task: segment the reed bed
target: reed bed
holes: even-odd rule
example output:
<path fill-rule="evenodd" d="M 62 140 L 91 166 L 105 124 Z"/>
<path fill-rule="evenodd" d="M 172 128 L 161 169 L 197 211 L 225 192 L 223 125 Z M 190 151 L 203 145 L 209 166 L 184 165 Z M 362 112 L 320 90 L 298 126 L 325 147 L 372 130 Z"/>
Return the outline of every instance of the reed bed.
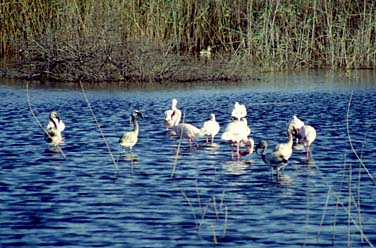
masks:
<path fill-rule="evenodd" d="M 376 2 L 371 0 L 355 1 L 321 0 L 278 0 L 209 1 L 199 0 L 148 1 L 62 0 L 57 1 L 29 0 L 19 1 L 6 1 L 1 4 L 1 19 L 0 54 L 2 58 L 22 61 L 20 66 L 31 75 L 38 75 L 57 80 L 77 80 L 77 78 L 96 81 L 105 80 L 128 80 L 132 79 L 156 81 L 178 77 L 183 65 L 190 65 L 187 60 L 194 61 L 201 50 L 210 46 L 214 55 L 213 59 L 221 64 L 230 63 L 233 73 L 234 68 L 244 73 L 252 68 L 260 70 L 275 70 L 309 68 L 376 68 Z"/>

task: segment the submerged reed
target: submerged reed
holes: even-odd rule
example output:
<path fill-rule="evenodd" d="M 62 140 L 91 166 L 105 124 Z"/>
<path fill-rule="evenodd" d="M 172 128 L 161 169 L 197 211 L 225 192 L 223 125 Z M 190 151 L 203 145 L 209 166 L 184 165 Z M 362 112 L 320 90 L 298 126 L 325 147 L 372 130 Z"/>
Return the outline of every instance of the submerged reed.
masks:
<path fill-rule="evenodd" d="M 197 232 L 200 233 L 200 229 L 204 222 L 207 221 L 207 225 L 210 227 L 212 238 L 214 244 L 218 244 L 218 236 L 216 232 L 218 225 L 222 221 L 223 221 L 223 227 L 221 239 L 226 238 L 226 233 L 228 221 L 228 210 L 227 206 L 223 204 L 225 193 L 223 190 L 222 195 L 218 205 L 216 198 L 213 196 L 210 198 L 204 208 L 201 204 L 201 199 L 198 188 L 196 181 L 196 183 L 197 204 L 195 205 L 193 203 L 185 192 L 181 191 L 181 195 L 182 194 L 190 209 L 192 213 L 193 218 L 197 228 Z M 212 207 L 214 218 L 206 220 L 207 214 L 210 206 Z M 201 217 L 199 219 L 196 213 L 196 205 L 198 209 L 201 213 Z M 222 215 L 224 219 L 220 220 Z"/>

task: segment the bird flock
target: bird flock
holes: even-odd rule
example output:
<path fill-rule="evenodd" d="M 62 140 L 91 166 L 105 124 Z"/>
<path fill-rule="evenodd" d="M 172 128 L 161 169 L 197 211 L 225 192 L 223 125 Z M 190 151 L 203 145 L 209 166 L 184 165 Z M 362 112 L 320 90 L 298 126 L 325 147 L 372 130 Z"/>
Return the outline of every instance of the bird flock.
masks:
<path fill-rule="evenodd" d="M 260 148 L 261 152 L 261 157 L 265 164 L 269 165 L 273 176 L 275 170 L 278 177 L 280 175 L 280 171 L 284 169 L 293 153 L 293 147 L 299 144 L 305 146 L 306 160 L 309 160 L 311 153 L 310 147 L 316 138 L 316 133 L 315 128 L 306 124 L 295 115 L 293 115 L 287 126 L 287 139 L 285 143 L 277 144 L 272 150 L 268 150 L 268 142 L 264 140 L 259 141 L 256 146 L 253 138 L 249 137 L 251 133 L 246 117 L 247 115 L 246 105 L 235 102 L 230 112 L 231 120 L 226 126 L 221 136 L 221 140 L 230 144 L 232 160 L 240 160 L 241 156 L 251 155 L 255 149 L 257 155 Z M 172 99 L 171 108 L 164 112 L 164 124 L 168 133 L 176 136 L 181 139 L 187 139 L 191 148 L 193 144 L 196 148 L 200 147 L 197 141 L 198 138 L 205 137 L 207 145 L 215 143 L 215 137 L 219 132 L 221 128 L 214 113 L 211 113 L 208 120 L 203 122 L 201 129 L 189 123 L 181 123 L 182 111 L 177 108 L 177 99 Z M 54 111 L 50 113 L 49 121 L 46 127 L 45 139 L 49 146 L 57 146 L 63 142 L 63 138 L 62 133 L 66 126 L 57 113 Z M 131 150 L 138 143 L 139 125 L 137 119 L 139 116 L 143 121 L 144 117 L 140 111 L 135 109 L 130 115 L 131 122 L 133 123 L 133 130 L 123 133 L 119 139 L 119 143 L 121 147 Z M 239 150 L 242 147 L 247 147 L 244 151 Z"/>

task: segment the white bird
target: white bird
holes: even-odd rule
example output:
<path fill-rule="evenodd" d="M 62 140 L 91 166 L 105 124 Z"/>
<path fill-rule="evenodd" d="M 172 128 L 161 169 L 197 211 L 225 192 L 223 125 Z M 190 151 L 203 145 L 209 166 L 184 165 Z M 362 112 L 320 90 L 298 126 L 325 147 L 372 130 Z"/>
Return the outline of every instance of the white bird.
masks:
<path fill-rule="evenodd" d="M 57 112 L 54 111 L 50 113 L 50 118 L 48 123 L 46 129 L 54 128 L 59 129 L 57 130 L 61 132 L 65 130 L 65 125 L 64 123 L 60 118 L 57 113 Z"/>
<path fill-rule="evenodd" d="M 233 160 L 234 159 L 233 150 L 234 143 L 236 146 L 237 157 L 239 161 L 240 160 L 240 156 L 241 154 L 239 150 L 240 143 L 249 143 L 248 135 L 251 133 L 251 129 L 249 128 L 247 124 L 247 119 L 243 118 L 239 120 L 234 120 L 230 123 L 227 126 L 221 137 L 221 139 L 225 141 L 229 141 L 231 144 L 231 156 Z"/>
<path fill-rule="evenodd" d="M 139 116 L 143 119 L 143 114 L 137 110 L 134 110 L 131 114 L 131 120 L 134 126 L 134 130 L 123 133 L 119 140 L 120 145 L 124 147 L 130 148 L 131 151 L 133 147 L 137 142 L 138 140 L 139 129 L 139 126 L 136 118 Z"/>
<path fill-rule="evenodd" d="M 194 126 L 190 124 L 186 123 L 182 123 L 174 126 L 173 125 L 173 130 L 175 131 L 177 136 L 181 138 L 185 138 L 189 140 L 190 146 L 191 148 L 191 143 L 193 142 L 197 148 L 199 146 L 196 140 L 196 139 L 201 137 L 205 135 L 204 134 L 201 130 Z"/>
<path fill-rule="evenodd" d="M 293 145 L 293 136 L 291 130 L 288 130 L 287 135 L 288 133 L 288 139 L 287 143 L 281 143 L 276 145 L 274 149 L 274 153 L 275 152 L 281 156 L 279 157 L 281 157 L 287 161 L 291 156 L 293 151 L 292 147 Z"/>
<path fill-rule="evenodd" d="M 177 101 L 176 99 L 172 99 L 172 105 L 170 110 L 166 110 L 164 113 L 164 123 L 168 129 L 179 124 L 181 119 L 181 109 L 180 111 L 177 107 Z"/>
<path fill-rule="evenodd" d="M 308 160 L 310 153 L 310 148 L 311 144 L 315 141 L 316 137 L 316 129 L 309 125 L 304 125 L 300 130 L 300 134 L 301 140 L 300 138 L 300 143 L 302 143 L 306 149 L 306 159 Z"/>
<path fill-rule="evenodd" d="M 54 111 L 50 113 L 49 121 L 46 127 L 45 139 L 48 144 L 51 145 L 56 146 L 63 142 L 62 132 L 65 128 L 65 125 L 58 115 L 57 112 Z"/>
<path fill-rule="evenodd" d="M 235 119 L 235 120 L 239 120 L 247 115 L 247 111 L 245 105 L 241 104 L 240 104 L 237 102 L 236 101 L 231 111 L 231 117 Z"/>
<path fill-rule="evenodd" d="M 256 153 L 259 148 L 263 148 L 261 155 L 263 160 L 266 164 L 270 165 L 272 171 L 272 175 L 274 170 L 277 170 L 277 176 L 279 176 L 279 171 L 284 168 L 287 164 L 288 160 L 291 156 L 292 154 L 292 144 L 293 142 L 292 135 L 291 131 L 288 131 L 288 141 L 287 143 L 283 143 L 276 145 L 276 146 L 272 152 L 267 153 L 267 149 L 268 145 L 267 141 L 263 140 L 262 140 L 257 144 L 256 149 Z"/>
<path fill-rule="evenodd" d="M 208 143 L 208 138 L 210 135 L 211 139 L 211 143 L 215 142 L 214 141 L 214 136 L 217 135 L 220 129 L 220 126 L 218 122 L 216 121 L 215 114 L 211 113 L 213 114 L 210 114 L 210 120 L 204 122 L 202 127 L 201 130 L 204 134 L 206 137 L 206 143 Z"/>
<path fill-rule="evenodd" d="M 300 143 L 299 142 L 299 137 L 300 129 L 304 126 L 304 122 L 299 119 L 296 115 L 293 115 L 290 121 L 288 126 L 288 130 L 293 130 L 293 135 L 295 136 L 296 140 L 296 144 Z"/>

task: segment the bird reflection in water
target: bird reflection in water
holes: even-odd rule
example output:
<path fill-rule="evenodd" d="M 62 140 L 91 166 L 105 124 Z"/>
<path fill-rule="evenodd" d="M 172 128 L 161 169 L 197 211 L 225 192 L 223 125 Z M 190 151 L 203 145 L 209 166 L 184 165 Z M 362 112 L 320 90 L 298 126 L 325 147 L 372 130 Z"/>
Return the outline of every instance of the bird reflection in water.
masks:
<path fill-rule="evenodd" d="M 226 172 L 226 174 L 233 175 L 242 175 L 247 173 L 247 169 L 252 166 L 252 161 L 248 160 L 243 160 L 241 161 L 225 161 L 223 165 L 224 168 Z"/>

